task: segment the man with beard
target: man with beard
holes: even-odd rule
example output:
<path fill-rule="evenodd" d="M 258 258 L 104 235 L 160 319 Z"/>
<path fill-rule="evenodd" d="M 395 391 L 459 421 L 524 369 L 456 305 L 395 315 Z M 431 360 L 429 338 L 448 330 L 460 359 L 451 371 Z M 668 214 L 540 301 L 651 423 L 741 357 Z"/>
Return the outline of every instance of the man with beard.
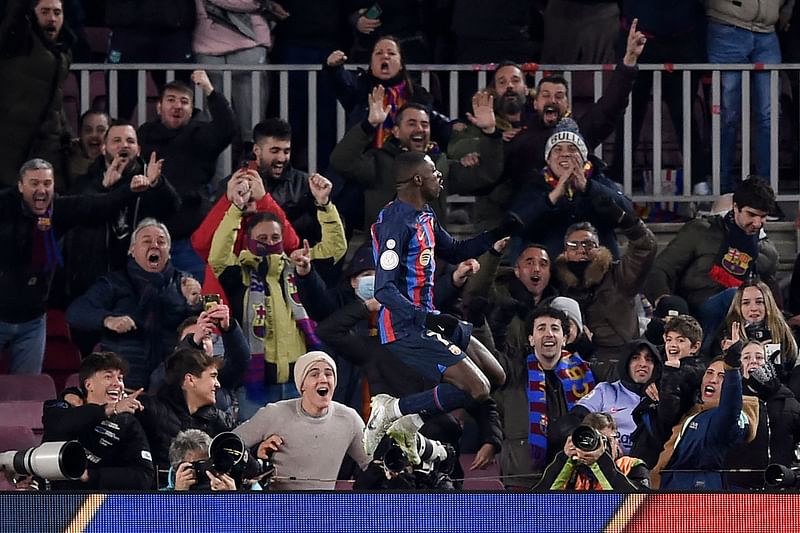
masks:
<path fill-rule="evenodd" d="M 508 207 L 512 204 L 516 193 L 528 186 L 535 169 L 540 169 L 546 164 L 542 156 L 546 143 L 561 119 L 572 115 L 566 79 L 558 75 L 544 76 L 537 85 L 534 97 L 530 96 L 521 66 L 503 62 L 495 72 L 495 77 L 488 89 L 494 96 L 498 130 L 502 130 L 505 143 L 505 163 L 502 175 L 493 182 L 476 187 L 466 186 L 451 188 L 450 192 L 477 195 L 475 210 L 476 218 L 482 227 L 491 227 L 503 218 Z M 588 151 L 592 151 L 612 133 L 628 104 L 628 98 L 637 74 L 637 61 L 643 50 L 646 39 L 644 35 L 636 30 L 635 20 L 628 35 L 627 48 L 622 61 L 612 73 L 601 98 L 575 119 L 586 141 Z M 460 131 L 455 131 L 447 148 L 452 157 L 461 157 L 471 152 L 477 135 L 473 128 L 468 127 Z"/>
<path fill-rule="evenodd" d="M 65 306 L 82 294 L 101 276 L 124 267 L 132 231 L 141 220 L 150 217 L 162 220 L 167 218 L 177 211 L 180 205 L 180 197 L 161 171 L 163 160 L 157 160 L 157 154 L 152 153 L 148 165 L 140 156 L 141 149 L 138 143 L 137 133 L 132 124 L 124 121 L 114 121 L 104 135 L 105 153 L 97 156 L 87 173 L 77 178 L 69 192 L 75 194 L 102 193 L 126 186 L 135 175 L 146 173 L 151 180 L 151 188 L 119 209 L 114 218 L 102 226 L 78 226 L 66 236 L 63 246 L 64 254 L 64 290 Z"/>
<path fill-rule="evenodd" d="M 150 179 L 142 174 L 132 177 L 128 186 L 103 195 L 55 196 L 53 166 L 43 159 L 34 159 L 25 163 L 20 170 L 16 189 L 0 191 L 0 245 L 4 251 L 0 256 L 0 293 L 4 295 L 0 302 L 0 346 L 8 347 L 11 353 L 10 373 L 36 374 L 41 372 L 45 343 L 45 313 L 54 272 L 62 263 L 59 240 L 69 229 L 80 223 L 100 223 L 111 218 L 135 193 L 149 189 Z"/>
<path fill-rule="evenodd" d="M 0 24 L 0 70 L 3 74 L 3 82 L 0 86 L 0 144 L 3 148 L 0 158 L 0 186 L 15 188 L 18 171 L 25 161 L 35 158 L 44 159 L 52 165 L 56 191 L 63 192 L 66 188 L 66 162 L 65 158 L 71 138 L 63 110 L 63 83 L 68 73 L 71 60 L 69 47 L 74 39 L 72 33 L 63 28 L 64 18 L 61 0 L 7 0 Z"/>
<path fill-rule="evenodd" d="M 106 131 L 108 130 L 110 122 L 109 116 L 105 112 L 90 110 L 81 115 L 78 125 L 78 131 L 79 137 L 73 140 L 70 148 L 68 173 L 69 177 L 69 188 L 73 186 L 75 178 L 86 174 L 91 165 L 103 152 Z"/>
<path fill-rule="evenodd" d="M 395 181 L 392 171 L 393 162 L 399 153 L 413 151 L 429 154 L 448 184 L 448 192 L 487 186 L 494 182 L 502 171 L 502 142 L 500 134 L 496 127 L 492 96 L 487 93 L 480 93 L 473 98 L 473 112 L 470 116 L 470 120 L 480 132 L 476 148 L 460 159 L 452 159 L 430 140 L 430 112 L 424 105 L 409 102 L 398 110 L 391 135 L 379 149 L 373 146 L 375 131 L 386 120 L 389 110 L 384 104 L 384 87 L 376 86 L 369 98 L 369 115 L 366 120 L 350 129 L 336 146 L 331 154 L 331 168 L 344 179 L 357 183 L 364 190 L 364 228 L 368 228 L 375 220 L 379 211 L 396 195 Z"/>
<path fill-rule="evenodd" d="M 276 117 L 267 119 L 253 127 L 253 157 L 257 172 L 264 185 L 264 189 L 283 210 L 287 218 L 297 233 L 314 244 L 320 240 L 321 232 L 317 219 L 315 202 L 309 186 L 309 174 L 293 167 L 290 162 L 292 146 L 291 127 L 288 121 Z M 220 188 L 227 186 L 227 179 L 221 183 Z"/>
<path fill-rule="evenodd" d="M 634 302 L 654 261 L 657 245 L 654 235 L 641 220 L 625 212 L 611 201 L 600 205 L 610 219 L 618 221 L 620 231 L 629 239 L 626 251 L 618 261 L 614 259 L 609 249 L 600 245 L 597 229 L 586 221 L 574 224 L 567 229 L 564 238 L 564 252 L 556 259 L 555 282 L 561 295 L 574 299 L 579 303 L 584 319 L 584 323 L 593 334 L 592 341 L 595 351 L 591 365 L 595 376 L 602 381 L 613 381 L 619 378 L 617 371 L 618 358 L 623 354 L 625 345 L 629 340 L 638 336 L 638 323 Z"/>

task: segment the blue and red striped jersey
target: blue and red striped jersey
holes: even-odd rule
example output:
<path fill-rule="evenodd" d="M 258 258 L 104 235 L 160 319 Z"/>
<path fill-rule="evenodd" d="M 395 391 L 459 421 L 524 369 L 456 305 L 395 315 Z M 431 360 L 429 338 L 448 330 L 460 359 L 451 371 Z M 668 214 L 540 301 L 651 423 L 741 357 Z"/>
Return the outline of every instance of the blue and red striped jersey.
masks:
<path fill-rule="evenodd" d="M 421 330 L 424 326 L 426 315 L 435 311 L 433 304 L 436 255 L 453 264 L 479 256 L 493 244 L 486 232 L 466 241 L 457 241 L 440 226 L 433 210 L 427 204 L 421 211 L 401 200 L 395 200 L 384 207 L 371 229 L 374 256 L 376 266 L 375 297 L 382 305 L 378 320 L 378 328 L 382 343 L 388 343 Z"/>

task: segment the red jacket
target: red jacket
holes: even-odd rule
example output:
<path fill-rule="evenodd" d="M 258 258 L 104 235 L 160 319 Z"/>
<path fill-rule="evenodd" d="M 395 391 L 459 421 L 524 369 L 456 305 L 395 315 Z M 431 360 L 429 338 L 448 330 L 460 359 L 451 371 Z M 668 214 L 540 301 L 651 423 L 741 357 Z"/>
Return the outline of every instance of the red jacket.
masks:
<path fill-rule="evenodd" d="M 230 200 L 224 194 L 214 205 L 202 223 L 192 235 L 191 242 L 195 251 L 203 260 L 207 262 L 213 237 L 218 226 L 231 204 Z M 283 227 L 283 240 L 284 250 L 288 254 L 299 248 L 300 244 L 299 238 L 280 205 L 273 199 L 268 191 L 263 198 L 256 203 L 257 212 L 271 212 L 278 216 Z M 208 264 L 206 264 L 205 275 L 202 294 L 220 294 L 227 304 L 228 300 L 221 285 Z M 244 246 L 244 227 L 247 217 L 243 217 L 234 248 L 234 252 L 238 254 Z"/>

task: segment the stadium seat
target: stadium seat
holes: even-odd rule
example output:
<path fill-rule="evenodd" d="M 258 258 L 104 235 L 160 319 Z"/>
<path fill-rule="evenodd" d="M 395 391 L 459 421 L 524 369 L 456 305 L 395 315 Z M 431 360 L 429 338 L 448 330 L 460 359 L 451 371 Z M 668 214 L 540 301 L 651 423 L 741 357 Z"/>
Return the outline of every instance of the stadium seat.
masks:
<path fill-rule="evenodd" d="M 24 401 L 14 401 L 0 402 L 0 420 L 4 425 L 15 426 L 23 426 L 31 429 L 35 435 L 41 435 L 43 431 L 42 415 L 43 409 L 43 401 L 26 400 Z"/>
<path fill-rule="evenodd" d="M 56 397 L 56 388 L 53 379 L 48 375 L 44 374 L 34 375 L 20 374 L 18 375 L 0 375 L 0 402 L 34 400 L 42 402 Z"/>
<path fill-rule="evenodd" d="M 64 385 L 64 389 L 72 387 L 80 387 L 80 382 L 79 373 L 73 373 L 67 377 Z"/>
<path fill-rule="evenodd" d="M 79 370 L 81 359 L 80 351 L 72 341 L 70 332 L 63 310 L 47 310 L 47 336 L 43 367 L 43 372 L 52 376 L 57 391 L 63 390 L 68 377 Z"/>
<path fill-rule="evenodd" d="M 40 444 L 41 439 L 35 435 L 29 427 L 21 426 L 6 426 L 4 425 L 0 427 L 0 453 L 5 451 L 16 450 L 23 450 Z"/>

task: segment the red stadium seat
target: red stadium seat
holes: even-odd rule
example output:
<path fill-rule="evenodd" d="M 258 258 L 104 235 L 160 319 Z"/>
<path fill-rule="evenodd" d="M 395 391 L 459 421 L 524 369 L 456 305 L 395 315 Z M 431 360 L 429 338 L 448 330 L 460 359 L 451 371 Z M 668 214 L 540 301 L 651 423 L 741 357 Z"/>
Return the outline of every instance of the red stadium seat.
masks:
<path fill-rule="evenodd" d="M 15 401 L 34 400 L 42 402 L 56 397 L 56 388 L 53 379 L 47 374 L 33 375 L 20 374 L 18 375 L 0 375 L 0 402 Z M 1 418 L 0 422 L 5 423 Z"/>
<path fill-rule="evenodd" d="M 43 402 L 30 400 L 24 401 L 14 401 L 0 402 L 0 420 L 4 425 L 15 426 L 23 426 L 31 429 L 35 435 L 41 435 L 43 431 L 42 415 L 43 411 Z"/>
<path fill-rule="evenodd" d="M 50 309 L 47 313 L 47 336 L 43 367 L 43 372 L 52 376 L 57 392 L 64 389 L 67 378 L 72 374 L 78 372 L 81 361 L 80 352 L 76 345 L 72 343 L 70 331 L 63 311 Z"/>
<path fill-rule="evenodd" d="M 79 373 L 73 373 L 67 377 L 64 385 L 64 389 L 72 387 L 80 387 L 80 382 Z"/>
<path fill-rule="evenodd" d="M 15 450 L 22 450 L 39 445 L 41 440 L 39 437 L 35 436 L 29 427 L 21 426 L 5 426 L 0 426 L 0 452 Z"/>

